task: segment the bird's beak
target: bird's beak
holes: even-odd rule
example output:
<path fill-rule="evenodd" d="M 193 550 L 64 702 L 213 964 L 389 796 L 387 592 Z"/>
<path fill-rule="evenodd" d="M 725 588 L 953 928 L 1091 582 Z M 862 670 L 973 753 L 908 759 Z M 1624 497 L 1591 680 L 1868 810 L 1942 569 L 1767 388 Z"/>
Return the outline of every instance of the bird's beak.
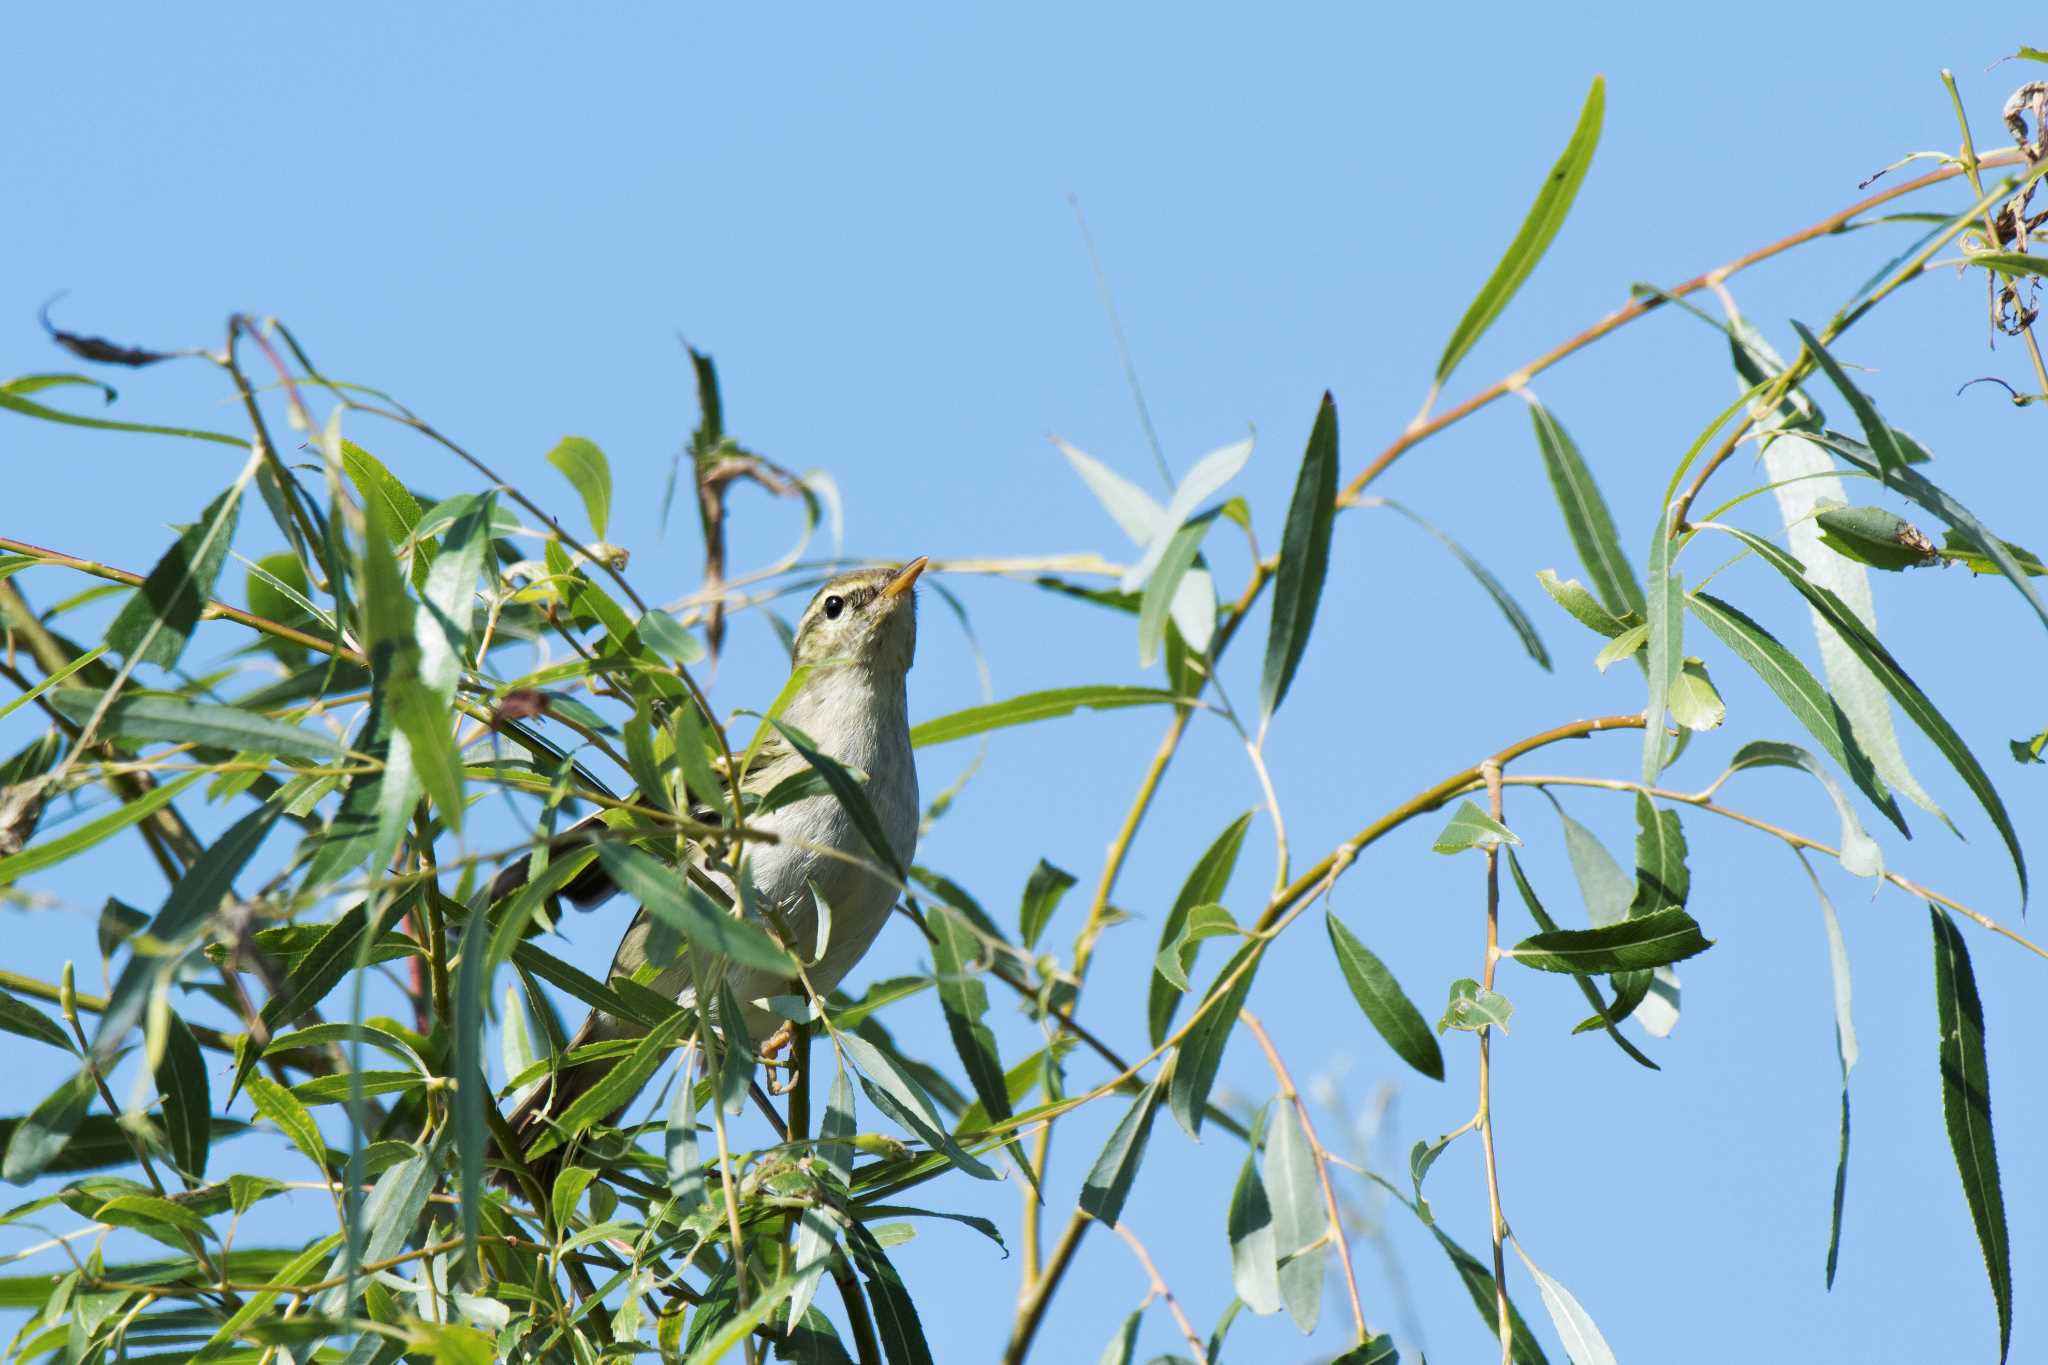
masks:
<path fill-rule="evenodd" d="M 881 589 L 880 597 L 884 599 L 893 599 L 908 593 L 930 562 L 928 557 L 921 556 L 908 564 Z"/>

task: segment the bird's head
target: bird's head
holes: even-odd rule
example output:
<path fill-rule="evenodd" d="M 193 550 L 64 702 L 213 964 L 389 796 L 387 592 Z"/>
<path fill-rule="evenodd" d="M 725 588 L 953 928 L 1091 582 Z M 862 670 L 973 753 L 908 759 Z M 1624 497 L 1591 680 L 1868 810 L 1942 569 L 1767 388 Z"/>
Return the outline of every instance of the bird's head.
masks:
<path fill-rule="evenodd" d="M 880 681 L 901 679 L 913 664 L 916 639 L 915 583 L 929 562 L 921 556 L 899 569 L 864 569 L 838 575 L 821 586 L 804 611 L 796 629 L 794 661 L 797 665 L 852 665 L 875 673 Z"/>

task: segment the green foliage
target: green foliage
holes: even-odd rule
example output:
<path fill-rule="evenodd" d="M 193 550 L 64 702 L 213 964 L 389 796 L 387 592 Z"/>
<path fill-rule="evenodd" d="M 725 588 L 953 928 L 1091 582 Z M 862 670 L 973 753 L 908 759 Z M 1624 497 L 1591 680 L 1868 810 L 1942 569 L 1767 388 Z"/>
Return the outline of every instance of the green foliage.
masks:
<path fill-rule="evenodd" d="M 1641 1067 L 1677 1017 L 1675 965 L 1709 948 L 1715 862 L 1687 847 L 1700 824 L 1729 815 L 1852 873 L 1927 893 L 1888 872 L 1862 803 L 1906 829 L 1894 790 L 1939 812 L 1903 768 L 1893 703 L 1937 748 L 2001 837 L 2025 887 L 2021 833 L 1951 716 L 1909 677 L 1859 605 L 1867 569 L 1952 562 L 2007 579 L 2039 620 L 2041 561 L 1998 535 L 1926 474 L 1921 444 L 1889 425 L 1829 349 L 1919 266 L 1856 298 L 1789 366 L 1732 316 L 1727 333 L 1746 393 L 1671 458 L 1664 493 L 1621 524 L 1654 526 L 1631 559 L 1588 459 L 1525 386 L 1557 356 L 1578 349 L 1649 307 L 1617 316 L 1476 399 L 1519 390 L 1580 577 L 1542 569 L 1544 591 L 1598 640 L 1598 668 L 1634 659 L 1646 680 L 1617 715 L 1559 725 L 1506 748 L 1479 720 L 1445 750 L 1471 766 L 1382 810 L 1304 868 L 1267 767 L 1272 717 L 1332 680 L 1317 675 L 1310 642 L 1339 630 L 1391 658 L 1365 593 L 1337 592 L 1331 557 L 1347 508 L 1383 507 L 1448 547 L 1543 668 L 1551 658 L 1530 618 L 1478 558 L 1421 512 L 1365 490 L 1394 456 L 1463 414 L 1428 417 L 1437 389 L 1531 275 L 1574 202 L 1605 114 L 1595 81 L 1576 130 L 1434 369 L 1430 403 L 1381 459 L 1344 484 L 1334 398 L 1317 409 L 1286 507 L 1225 495 L 1250 468 L 1251 441 L 1195 460 L 1164 500 L 1063 444 L 1066 463 L 1135 548 L 1128 562 L 996 565 L 1136 627 L 1140 665 L 1165 663 L 1163 686 L 1120 681 L 1117 660 L 1072 661 L 1069 682 L 923 720 L 914 745 L 1056 743 L 1068 716 L 1167 728 L 1128 815 L 1111 831 L 1075 830 L 1061 801 L 1035 800 L 1014 933 L 981 907 L 1016 889 L 988 869 L 933 871 L 890 843 L 870 778 L 783 717 L 804 669 L 763 713 L 724 711 L 689 670 L 716 655 L 728 617 L 809 587 L 817 567 L 798 553 L 745 579 L 727 569 L 721 478 L 788 479 L 728 433 L 714 365 L 693 350 L 701 419 L 688 448 L 705 540 L 707 585 L 750 588 L 677 613 L 646 601 L 609 541 L 618 499 L 650 495 L 588 440 L 564 437 L 547 454 L 580 521 L 493 477 L 436 502 L 443 467 L 388 464 L 351 439 L 356 388 L 327 383 L 280 327 L 297 362 L 293 403 L 333 402 L 329 423 L 289 463 L 261 427 L 230 434 L 84 416 L 54 404 L 96 384 L 76 375 L 0 383 L 0 410 L 27 419 L 255 452 L 138 571 L 0 542 L 0 623 L 13 687 L 0 714 L 49 729 L 0 763 L 0 888 L 32 896 L 48 870 L 146 842 L 167 888 L 152 911 L 110 903 L 100 916 L 105 999 L 60 982 L 0 973 L 0 1030 L 55 1078 L 0 1115 L 0 1177 L 33 1187 L 7 1220 L 86 1220 L 120 1242 L 0 1280 L 0 1306 L 27 1312 L 15 1359 L 716 1360 L 772 1347 L 778 1358 L 904 1365 L 934 1358 L 908 1282 L 888 1255 L 917 1225 L 991 1222 L 942 1208 L 960 1178 L 1000 1180 L 1014 1167 L 1033 1215 L 1067 1220 L 1067 1232 L 1031 1240 L 1019 1355 L 1094 1224 L 1117 1224 L 1142 1193 L 1158 1108 L 1238 1174 L 1195 1189 L 1218 1208 L 1234 1293 L 1207 1350 L 1246 1312 L 1308 1330 L 1331 1315 L 1333 1258 L 1349 1269 L 1352 1200 L 1370 1187 L 1429 1227 L 1492 1332 L 1504 1316 L 1512 1360 L 1545 1358 L 1492 1268 L 1437 1225 L 1423 1179 L 1444 1150 L 1478 1132 L 1491 1157 L 1492 1095 L 1473 1121 L 1413 1146 L 1409 1189 L 1396 1188 L 1319 1141 L 1282 1051 L 1248 1007 L 1278 991 L 1310 997 L 1340 1050 L 1375 1054 L 1442 1082 L 1515 1016 L 1507 992 L 1564 991 L 1567 976 L 1599 1030 Z M 749 873 L 774 834 L 751 823 L 799 802 L 833 802 L 863 838 L 855 862 L 900 889 L 930 967 L 864 986 L 860 997 L 816 988 L 834 912 L 814 878 L 816 927 L 764 902 Z M 1264 955 L 1368 850 L 1416 821 L 1465 881 L 1488 950 L 1471 977 L 1425 980 L 1372 929 L 1378 950 L 1326 912 L 1331 958 L 1276 982 Z M 2004 1349 L 2016 1298 L 1990 1111 L 1983 1014 L 1961 929 L 1934 909 L 1940 1098 Z M 1156 801 L 1184 735 L 1209 726 L 1243 750 L 1265 807 L 1168 823 Z M 1532 834 L 1529 785 L 1626 795 L 1635 828 L 1632 870 L 1561 809 L 1555 838 Z M 1733 806 L 1765 767 L 1815 779 L 1834 808 L 1837 848 Z M 1832 1281 L 1848 1197 L 1849 965 L 1823 894 L 1844 1083 L 1826 1261 Z M 1621 772 L 1547 777 L 1523 761 L 1564 738 L 1639 727 L 1642 747 Z M 1579 1365 L 1615 1358 L 1583 1304 L 1513 1241 L 1565 1353 Z M 1800 481 L 1867 476 L 1876 501 L 1833 500 L 1762 530 L 1726 522 L 1745 502 Z M 244 1172 L 222 1143 L 261 1144 L 333 1205 L 302 1200 L 279 1246 L 254 1247 L 243 1218 L 274 1212 L 293 1184 Z M 1110 1129 L 1069 1202 L 1042 1163 L 1068 1116 L 1089 1108 Z M 596 979 L 564 959 L 553 936 L 616 933 L 631 918 L 646 964 Z M 1517 856 L 1530 843 L 1563 851 L 1585 910 L 1555 918 Z M 1119 898 L 1119 876 L 1141 836 L 1165 867 L 1187 869 L 1170 904 Z M 1675 785 L 1694 736 L 1725 725 L 1743 734 L 1713 785 Z M 1761 437 L 1764 481 L 1696 512 L 1746 434 Z M 1857 419 L 1861 441 L 1828 430 L 1800 383 L 1824 375 Z M 1254 713 L 1228 649 L 1268 609 Z M 1360 1310 L 1339 1362 L 1392 1362 L 1396 1345 Z M 1760 621 L 1810 612 L 1824 657 L 1813 667 Z M 1273 829 L 1270 887 L 1232 888 L 1254 828 Z M 1765 685 L 1762 708 L 1709 677 L 1721 646 Z M 123 595 L 101 639 L 62 633 L 94 594 Z M 562 912 L 617 888 L 638 908 L 609 926 Z M 1157 918 L 1152 950 L 1095 959 L 1127 922 Z M 1036 855 L 1101 845 L 1108 865 L 1071 873 Z M 1501 855 L 1534 930 L 1504 930 Z M 2029 253 L 1973 251 L 2000 278 L 2039 270 Z M 1237 1066 L 1273 1072 L 1276 1098 L 1256 1109 Z M 745 783 L 769 759 L 802 761 L 766 792 Z M 1105 1359 L 1129 1360 L 1141 1317 L 1122 1321 Z M 1702 532 L 1731 537 L 1732 564 L 1701 560 Z M 1303 728 L 1358 726 L 1357 716 L 1289 714 Z M 518 832 L 504 847 L 482 832 L 512 811 Z M 1920 580 L 1936 592 L 1969 591 L 1970 574 Z M 1379 926 L 1406 908 L 1364 907 L 1352 922 Z M 1811 748 L 1749 736 L 1783 731 L 1784 714 Z M 1883 503 L 1910 502 L 1944 544 Z M 377 414 L 445 445 L 401 408 Z M 2011 741 L 2020 762 L 2039 762 L 2044 739 Z M 574 1034 L 563 1001 L 598 1012 Z"/>

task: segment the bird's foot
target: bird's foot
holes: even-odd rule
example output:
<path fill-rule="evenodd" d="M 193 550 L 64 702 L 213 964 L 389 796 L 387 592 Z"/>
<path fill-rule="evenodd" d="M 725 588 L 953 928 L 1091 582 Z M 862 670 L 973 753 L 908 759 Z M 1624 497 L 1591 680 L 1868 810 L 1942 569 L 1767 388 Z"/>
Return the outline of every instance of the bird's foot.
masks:
<path fill-rule="evenodd" d="M 795 1025 L 785 1020 L 774 1034 L 760 1044 L 757 1050 L 757 1056 L 764 1061 L 775 1061 L 793 1045 Z"/>

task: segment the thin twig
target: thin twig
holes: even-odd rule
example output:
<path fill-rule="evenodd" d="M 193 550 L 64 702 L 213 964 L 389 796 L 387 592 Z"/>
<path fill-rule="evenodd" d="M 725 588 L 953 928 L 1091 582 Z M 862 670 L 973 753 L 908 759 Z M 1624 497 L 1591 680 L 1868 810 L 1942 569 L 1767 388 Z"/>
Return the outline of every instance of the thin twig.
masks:
<path fill-rule="evenodd" d="M 1510 1365 L 1513 1354 L 1513 1330 L 1505 1284 L 1504 1241 L 1506 1226 L 1501 1204 L 1490 1102 L 1490 1026 L 1482 1025 L 1478 1031 L 1478 1124 L 1482 1145 L 1489 1211 L 1497 1323 L 1502 1365 Z M 1498 939 L 1499 895 L 1499 846 L 1490 844 L 1486 849 L 1486 896 L 1485 953 L 1481 984 L 1484 991 L 1491 991 L 1500 954 Z M 1490 761 L 1480 768 L 1488 792 L 1490 816 L 1499 824 L 1503 818 L 1501 765 Z"/>
<path fill-rule="evenodd" d="M 1131 1248 L 1148 1276 L 1152 1293 L 1163 1299 L 1189 1345 L 1195 1365 L 1208 1365 L 1208 1356 L 1201 1339 L 1190 1322 L 1141 1241 L 1121 1221 L 1112 1225 L 1112 1230 Z"/>

